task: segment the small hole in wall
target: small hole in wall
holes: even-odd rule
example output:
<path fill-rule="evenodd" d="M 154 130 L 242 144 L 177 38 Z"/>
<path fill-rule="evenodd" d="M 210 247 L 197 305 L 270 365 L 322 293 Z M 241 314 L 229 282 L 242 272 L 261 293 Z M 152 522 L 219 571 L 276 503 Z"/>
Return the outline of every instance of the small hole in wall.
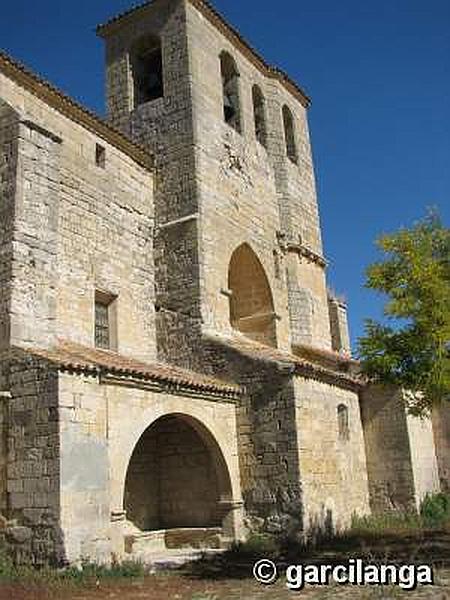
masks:
<path fill-rule="evenodd" d="M 273 253 L 274 258 L 274 262 L 275 278 L 279 280 L 281 277 L 281 265 L 280 256 L 279 254 L 275 249 Z"/>
<path fill-rule="evenodd" d="M 289 464 L 287 460 L 285 458 L 282 462 L 283 465 L 286 472 L 290 471 L 289 470 Z"/>
<path fill-rule="evenodd" d="M 279 431 L 282 430 L 282 421 L 280 420 L 278 420 L 277 426 Z"/>

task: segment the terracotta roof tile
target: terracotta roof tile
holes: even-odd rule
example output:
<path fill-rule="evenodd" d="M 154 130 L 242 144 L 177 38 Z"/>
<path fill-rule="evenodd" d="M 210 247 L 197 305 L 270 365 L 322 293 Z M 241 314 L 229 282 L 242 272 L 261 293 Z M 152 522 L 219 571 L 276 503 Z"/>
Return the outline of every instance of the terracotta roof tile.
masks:
<path fill-rule="evenodd" d="M 48 360 L 64 370 L 77 371 L 93 374 L 107 374 L 138 378 L 147 381 L 151 381 L 171 386 L 237 398 L 241 395 L 241 390 L 238 386 L 198 373 L 163 363 L 146 363 L 115 353 L 65 341 L 60 341 L 59 345 L 51 349 L 26 349 L 26 353 Z"/>
<path fill-rule="evenodd" d="M 207 339 L 212 342 L 232 349 L 252 359 L 265 362 L 275 362 L 287 365 L 291 365 L 294 373 L 298 375 L 330 383 L 337 386 L 346 387 L 353 389 L 358 389 L 364 385 L 364 381 L 360 377 L 334 369 L 327 367 L 302 357 L 297 356 L 288 352 L 266 346 L 248 339 L 243 336 L 223 337 L 210 335 Z"/>

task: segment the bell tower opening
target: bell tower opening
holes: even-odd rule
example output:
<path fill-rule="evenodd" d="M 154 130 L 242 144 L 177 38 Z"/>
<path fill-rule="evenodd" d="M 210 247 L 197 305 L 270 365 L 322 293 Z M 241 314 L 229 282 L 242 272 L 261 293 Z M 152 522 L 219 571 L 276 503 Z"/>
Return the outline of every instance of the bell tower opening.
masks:
<path fill-rule="evenodd" d="M 161 40 L 155 36 L 146 36 L 137 41 L 133 47 L 130 54 L 130 58 L 134 87 L 134 108 L 164 96 L 163 63 Z"/>
<path fill-rule="evenodd" d="M 241 123 L 240 107 L 239 88 L 239 73 L 235 61 L 231 55 L 226 52 L 222 52 L 220 56 L 221 73 L 223 90 L 223 103 L 224 119 L 226 123 L 240 133 L 242 132 Z"/>

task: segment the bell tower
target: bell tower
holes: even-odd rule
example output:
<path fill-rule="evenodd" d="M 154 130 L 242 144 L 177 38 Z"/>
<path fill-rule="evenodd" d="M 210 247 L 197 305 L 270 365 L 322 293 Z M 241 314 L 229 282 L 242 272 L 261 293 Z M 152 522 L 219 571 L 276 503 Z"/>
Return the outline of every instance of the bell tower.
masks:
<path fill-rule="evenodd" d="M 156 0 L 123 15 L 98 29 L 98 34 L 105 40 L 106 50 L 107 96 L 108 120 L 116 127 L 153 153 L 156 168 L 154 254 L 156 273 L 156 303 L 158 351 L 160 358 L 190 368 L 194 367 L 195 350 L 199 342 L 201 318 L 200 309 L 198 235 L 198 208 L 192 108 L 192 87 L 189 65 L 186 2 L 179 0 Z"/>
<path fill-rule="evenodd" d="M 203 0 L 154 0 L 98 28 L 106 44 L 108 116 L 112 124 L 154 153 L 157 172 L 155 196 L 155 242 L 157 335 L 160 358 L 191 368 L 196 368 L 202 335 L 210 333 L 227 336 L 238 333 L 288 351 L 303 345 L 332 350 L 332 344 L 323 252 L 307 117 L 309 98 L 287 76 L 272 68 Z M 266 295 L 258 296 L 261 281 L 267 281 Z M 245 261 L 241 264 L 235 263 L 240 256 Z"/>

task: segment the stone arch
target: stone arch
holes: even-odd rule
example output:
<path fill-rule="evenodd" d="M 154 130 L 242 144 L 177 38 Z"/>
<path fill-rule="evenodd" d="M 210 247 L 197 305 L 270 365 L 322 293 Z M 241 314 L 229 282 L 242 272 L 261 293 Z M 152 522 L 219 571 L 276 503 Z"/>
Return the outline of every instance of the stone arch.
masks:
<path fill-rule="evenodd" d="M 135 445 L 128 463 L 123 489 L 123 503 L 127 518 L 137 529 L 148 532 L 165 530 L 221 528 L 229 537 L 233 537 L 233 525 L 228 517 L 233 509 L 233 487 L 226 459 L 214 435 L 204 423 L 188 414 L 172 412 L 158 417 L 143 432 Z"/>
<path fill-rule="evenodd" d="M 276 317 L 272 292 L 264 268 L 256 254 L 248 244 L 243 244 L 234 251 L 229 265 L 228 286 L 231 293 L 230 304 L 230 320 L 232 327 L 251 339 L 273 347 L 277 347 L 276 332 Z"/>

